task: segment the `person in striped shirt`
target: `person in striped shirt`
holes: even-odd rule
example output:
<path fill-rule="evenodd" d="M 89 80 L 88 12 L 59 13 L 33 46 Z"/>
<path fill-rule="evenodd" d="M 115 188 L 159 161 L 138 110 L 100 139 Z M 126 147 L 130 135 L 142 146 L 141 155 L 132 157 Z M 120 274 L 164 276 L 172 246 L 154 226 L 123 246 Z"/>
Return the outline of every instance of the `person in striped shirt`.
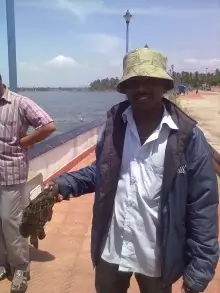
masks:
<path fill-rule="evenodd" d="M 12 274 L 12 279 L 11 292 L 15 293 L 20 292 L 25 292 L 27 288 L 27 284 L 29 277 L 29 244 L 27 239 L 22 238 L 19 232 L 19 227 L 23 210 L 30 200 L 25 188 L 28 175 L 28 160 L 27 156 L 28 150 L 31 147 L 47 138 L 56 128 L 55 124 L 50 116 L 34 102 L 32 100 L 11 91 L 2 83 L 2 79 L 0 74 L 0 280 L 5 278 L 9 272 Z M 27 135 L 28 129 L 31 125 L 35 130 Z"/>

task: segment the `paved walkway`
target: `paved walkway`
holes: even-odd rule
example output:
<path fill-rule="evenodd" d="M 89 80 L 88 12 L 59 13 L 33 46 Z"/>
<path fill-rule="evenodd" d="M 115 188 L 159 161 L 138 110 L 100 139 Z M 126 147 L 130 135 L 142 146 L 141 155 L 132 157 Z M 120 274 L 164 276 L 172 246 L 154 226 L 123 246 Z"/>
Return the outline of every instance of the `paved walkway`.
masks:
<path fill-rule="evenodd" d="M 31 268 L 31 279 L 27 293 L 95 293 L 93 282 L 94 278 L 94 273 L 90 259 L 90 234 L 92 213 L 93 195 L 87 195 L 80 198 L 71 199 L 70 201 L 57 204 L 54 209 L 53 221 L 47 225 L 47 235 L 46 239 L 40 242 L 40 250 L 31 249 L 31 257 L 32 261 Z M 216 272 L 216 276 L 205 293 L 220 293 L 220 263 Z M 7 279 L 0 283 L 0 293 L 9 293 L 10 283 Z M 78 169 L 91 163 L 95 158 L 93 153 L 74 168 Z M 129 293 L 137 293 L 139 292 L 135 281 L 132 280 Z M 173 293 L 180 293 L 180 286 L 181 282 L 173 286 Z"/>

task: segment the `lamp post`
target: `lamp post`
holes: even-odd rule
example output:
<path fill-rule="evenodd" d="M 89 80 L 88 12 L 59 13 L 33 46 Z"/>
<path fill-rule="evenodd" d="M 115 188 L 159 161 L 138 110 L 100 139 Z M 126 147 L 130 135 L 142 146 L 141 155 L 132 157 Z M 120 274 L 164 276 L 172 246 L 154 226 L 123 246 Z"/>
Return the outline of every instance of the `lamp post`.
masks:
<path fill-rule="evenodd" d="M 174 65 L 172 63 L 171 68 L 171 72 L 173 78 L 174 76 Z"/>
<path fill-rule="evenodd" d="M 123 16 L 126 22 L 126 53 L 128 53 L 129 47 L 129 26 L 132 16 L 132 14 L 128 11 L 130 10 L 127 10 L 124 16 Z"/>
<path fill-rule="evenodd" d="M 206 68 L 206 72 L 205 83 L 205 90 L 207 90 L 207 80 L 208 68 Z"/>
<path fill-rule="evenodd" d="M 15 92 L 17 92 L 17 71 L 16 52 L 16 47 L 15 28 L 15 24 L 14 5 L 14 0 L 6 0 L 6 6 L 7 24 L 7 28 L 8 48 L 8 57 L 9 75 L 9 79 L 10 89 Z"/>

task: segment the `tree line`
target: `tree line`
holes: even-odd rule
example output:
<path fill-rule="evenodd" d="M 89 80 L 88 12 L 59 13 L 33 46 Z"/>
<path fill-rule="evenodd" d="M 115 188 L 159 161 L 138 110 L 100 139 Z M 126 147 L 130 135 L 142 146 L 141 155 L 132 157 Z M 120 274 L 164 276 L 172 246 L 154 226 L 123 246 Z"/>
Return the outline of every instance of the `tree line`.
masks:
<path fill-rule="evenodd" d="M 194 72 L 188 72 L 184 71 L 180 72 L 176 72 L 170 73 L 174 79 L 176 83 L 177 84 L 181 83 L 187 86 L 196 87 L 202 86 L 203 84 L 207 84 L 211 86 L 215 86 L 219 85 L 220 87 L 220 70 L 216 68 L 215 72 L 211 73 L 210 72 L 204 73 L 200 73 L 197 71 L 193 73 Z M 116 78 L 112 78 L 98 79 L 90 83 L 90 90 L 95 91 L 101 91 L 116 90 L 117 84 L 119 83 L 119 79 L 117 76 Z"/>
<path fill-rule="evenodd" d="M 112 78 L 98 79 L 94 81 L 90 84 L 90 89 L 94 91 L 101 91 L 116 90 L 117 85 L 119 82 L 119 80 L 117 76 L 116 78 Z"/>
<path fill-rule="evenodd" d="M 177 83 L 181 83 L 187 86 L 198 87 L 204 85 L 202 84 L 206 84 L 210 86 L 215 86 L 220 85 L 220 70 L 216 68 L 215 72 L 211 73 L 210 72 L 204 73 L 200 73 L 197 71 L 193 73 L 192 72 L 188 72 L 182 71 L 181 73 L 175 72 L 172 73 L 174 79 Z"/>

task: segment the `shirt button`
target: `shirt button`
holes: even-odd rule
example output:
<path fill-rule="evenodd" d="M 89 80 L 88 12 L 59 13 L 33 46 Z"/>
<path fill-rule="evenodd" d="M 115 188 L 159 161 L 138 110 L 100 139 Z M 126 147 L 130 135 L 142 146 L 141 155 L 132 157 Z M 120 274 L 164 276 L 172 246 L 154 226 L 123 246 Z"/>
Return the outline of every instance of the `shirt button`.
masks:
<path fill-rule="evenodd" d="M 130 180 L 131 184 L 132 185 L 133 185 L 137 182 L 136 181 L 134 177 L 131 177 L 131 182 Z"/>

